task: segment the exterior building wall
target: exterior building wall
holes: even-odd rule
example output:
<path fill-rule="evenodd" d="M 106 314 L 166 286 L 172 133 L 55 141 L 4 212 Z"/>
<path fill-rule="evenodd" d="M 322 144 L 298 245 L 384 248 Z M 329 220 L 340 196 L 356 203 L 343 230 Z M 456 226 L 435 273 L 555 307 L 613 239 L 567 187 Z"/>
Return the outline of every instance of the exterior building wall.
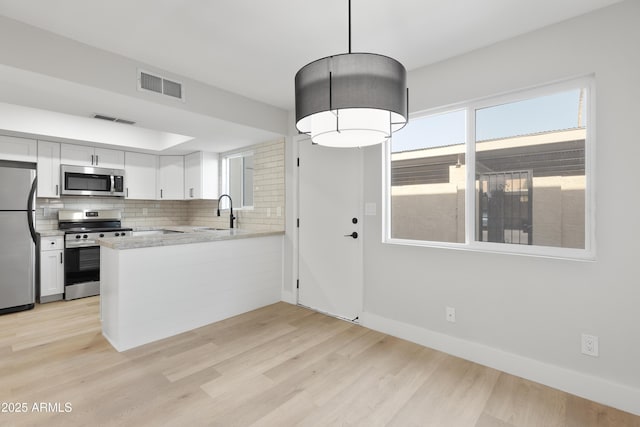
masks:
<path fill-rule="evenodd" d="M 459 197 L 464 203 L 464 189 L 460 191 L 455 184 L 428 184 L 421 185 L 397 187 L 392 190 L 392 204 L 391 208 L 392 228 L 392 237 L 401 239 L 418 240 L 423 240 L 464 243 L 465 239 L 464 232 L 464 208 L 460 211 Z M 459 234 L 461 227 L 463 232 Z"/>
<path fill-rule="evenodd" d="M 392 187 L 391 193 L 392 201 L 391 208 L 392 238 L 444 242 L 465 243 L 465 167 L 451 166 L 450 171 L 451 182 L 443 184 L 424 184 Z M 533 245 L 573 248 L 584 248 L 585 240 L 585 188 L 586 182 L 584 176 L 533 177 L 532 205 L 533 217 Z"/>
<path fill-rule="evenodd" d="M 584 248 L 585 240 L 585 176 L 574 176 L 572 177 L 556 177 L 534 178 L 533 203 L 533 245 L 573 248 Z"/>

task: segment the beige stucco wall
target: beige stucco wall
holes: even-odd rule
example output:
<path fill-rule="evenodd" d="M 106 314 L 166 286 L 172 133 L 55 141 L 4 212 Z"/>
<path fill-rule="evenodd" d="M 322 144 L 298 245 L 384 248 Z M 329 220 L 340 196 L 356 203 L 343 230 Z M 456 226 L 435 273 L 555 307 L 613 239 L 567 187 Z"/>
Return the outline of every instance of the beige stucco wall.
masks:
<path fill-rule="evenodd" d="M 451 166 L 450 171 L 450 183 L 442 184 L 425 184 L 393 187 L 391 191 L 392 200 L 391 207 L 392 237 L 402 239 L 465 243 L 465 197 L 464 166 L 458 168 Z M 585 176 L 559 177 L 533 178 L 533 245 L 570 248 L 584 248 L 585 236 Z"/>

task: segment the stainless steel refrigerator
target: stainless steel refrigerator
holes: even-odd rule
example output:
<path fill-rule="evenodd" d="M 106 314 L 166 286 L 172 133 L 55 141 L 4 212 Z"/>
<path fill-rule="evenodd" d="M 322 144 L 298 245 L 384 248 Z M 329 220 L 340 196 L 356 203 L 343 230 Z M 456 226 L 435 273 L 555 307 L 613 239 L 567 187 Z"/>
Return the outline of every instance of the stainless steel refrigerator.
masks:
<path fill-rule="evenodd" d="M 34 226 L 36 175 L 36 163 L 30 163 L 6 161 L 0 160 L 0 314 L 32 309 L 35 301 L 35 249 L 36 235 Z"/>

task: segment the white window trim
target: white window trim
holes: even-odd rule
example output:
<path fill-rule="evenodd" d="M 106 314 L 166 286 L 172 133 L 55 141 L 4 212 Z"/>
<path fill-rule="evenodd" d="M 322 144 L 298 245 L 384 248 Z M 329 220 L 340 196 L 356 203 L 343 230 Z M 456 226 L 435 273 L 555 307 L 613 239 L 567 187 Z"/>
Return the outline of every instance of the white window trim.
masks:
<path fill-rule="evenodd" d="M 594 261 L 596 256 L 595 239 L 596 221 L 595 198 L 595 137 L 596 133 L 595 106 L 595 78 L 591 75 L 499 95 L 427 110 L 410 115 L 414 118 L 459 110 L 466 110 L 466 131 L 467 139 L 465 151 L 465 163 L 467 167 L 465 198 L 465 243 L 460 243 L 414 240 L 391 238 L 391 177 L 390 168 L 391 142 L 385 142 L 382 147 L 382 193 L 384 209 L 382 211 L 382 243 L 396 245 L 426 247 L 517 255 L 532 256 L 583 261 Z M 585 249 L 563 248 L 532 245 L 514 245 L 502 243 L 480 242 L 475 240 L 476 199 L 474 190 L 476 186 L 475 179 L 475 111 L 479 109 L 553 94 L 577 88 L 585 88 L 587 92 L 586 117 L 587 129 L 585 145 Z"/>
<path fill-rule="evenodd" d="M 232 153 L 223 155 L 221 161 L 221 193 L 229 194 L 229 179 L 228 168 L 229 160 L 234 158 L 250 156 L 255 156 L 255 152 L 251 150 L 249 151 L 245 151 Z M 253 205 L 243 205 L 242 202 L 244 199 L 244 194 L 242 194 L 239 207 L 234 206 L 234 210 L 241 211 L 249 211 L 254 210 L 255 201 Z M 244 192 L 244 181 L 240 191 Z M 226 206 L 226 198 L 224 202 L 226 207 L 223 209 L 228 209 L 228 206 Z M 244 180 L 244 173 L 243 178 Z"/>

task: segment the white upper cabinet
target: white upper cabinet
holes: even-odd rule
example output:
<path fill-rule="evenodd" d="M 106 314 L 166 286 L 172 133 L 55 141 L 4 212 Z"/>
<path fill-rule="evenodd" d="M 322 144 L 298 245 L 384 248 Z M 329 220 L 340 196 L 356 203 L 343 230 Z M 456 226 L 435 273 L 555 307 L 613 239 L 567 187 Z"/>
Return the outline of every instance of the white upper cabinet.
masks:
<path fill-rule="evenodd" d="M 37 160 L 37 144 L 35 140 L 8 136 L 0 135 L 0 159 L 3 160 L 29 162 L 35 163 Z"/>
<path fill-rule="evenodd" d="M 156 196 L 156 185 L 158 162 L 158 156 L 150 154 L 137 153 L 131 152 L 125 152 L 125 181 L 126 185 L 125 196 L 128 199 L 155 200 Z"/>
<path fill-rule="evenodd" d="M 218 153 L 197 152 L 185 156 L 185 180 L 184 195 L 185 199 L 218 199 Z"/>
<path fill-rule="evenodd" d="M 104 168 L 119 169 L 124 169 L 125 163 L 124 155 L 124 151 L 99 148 L 95 149 L 96 162 L 96 166 Z"/>
<path fill-rule="evenodd" d="M 124 169 L 124 151 L 85 146 L 72 144 L 61 144 L 61 163 L 66 165 L 89 166 L 116 169 Z"/>
<path fill-rule="evenodd" d="M 157 178 L 157 199 L 164 200 L 184 200 L 184 156 L 159 156 L 159 164 Z"/>
<path fill-rule="evenodd" d="M 60 198 L 60 143 L 45 141 L 37 141 L 37 174 L 38 178 L 37 187 L 37 197 Z"/>
<path fill-rule="evenodd" d="M 95 148 L 86 146 L 71 144 L 61 144 L 61 164 L 69 165 L 88 166 L 94 166 L 95 156 Z"/>

